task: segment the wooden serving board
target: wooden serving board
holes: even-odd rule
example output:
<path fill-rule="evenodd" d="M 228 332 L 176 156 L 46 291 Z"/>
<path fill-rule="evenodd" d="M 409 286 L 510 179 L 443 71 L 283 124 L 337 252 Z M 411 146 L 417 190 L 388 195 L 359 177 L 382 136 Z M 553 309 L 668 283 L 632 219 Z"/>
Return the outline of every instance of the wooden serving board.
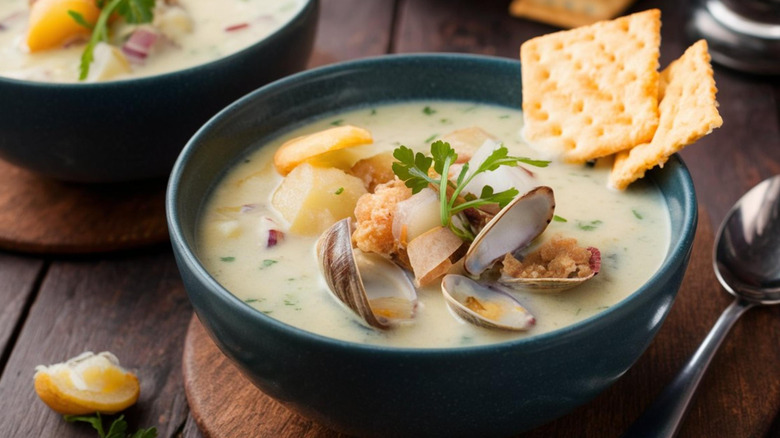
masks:
<path fill-rule="evenodd" d="M 193 316 L 190 322 L 183 352 L 183 370 L 185 389 L 191 413 L 203 435 L 208 438 L 263 436 L 323 438 L 345 437 L 346 436 L 329 430 L 288 410 L 283 406 L 261 392 L 222 354 L 213 342 L 196 316 Z"/>
<path fill-rule="evenodd" d="M 66 183 L 44 178 L 0 160 L 0 249 L 45 254 L 66 254 L 103 252 L 134 248 L 166 241 L 168 236 L 165 215 L 165 181 L 159 180 L 116 184 L 86 184 Z"/>
<path fill-rule="evenodd" d="M 541 438 L 574 436 L 599 438 L 620 436 L 671 380 L 703 339 L 720 313 L 731 301 L 729 295 L 721 291 L 711 267 L 713 232 L 708 213 L 701 208 L 698 229 L 689 266 L 678 297 L 657 337 L 636 364 L 612 386 L 594 400 L 563 417 L 524 434 L 523 438 Z M 768 434 L 780 402 L 780 385 L 773 373 L 744 375 L 739 367 L 753 362 L 776 363 L 772 351 L 777 351 L 772 336 L 755 336 L 752 342 L 742 342 L 748 334 L 775 330 L 778 309 L 754 309 L 747 313 L 732 330 L 704 378 L 681 430 L 679 437 L 760 437 Z M 186 393 L 193 418 L 206 438 L 256 436 L 328 438 L 344 436 L 293 413 L 261 392 L 246 379 L 217 348 L 197 318 L 193 316 L 187 334 L 183 356 L 183 371 Z M 753 409 L 734 415 L 733 409 L 746 397 L 760 397 L 762 401 L 753 403 Z"/>

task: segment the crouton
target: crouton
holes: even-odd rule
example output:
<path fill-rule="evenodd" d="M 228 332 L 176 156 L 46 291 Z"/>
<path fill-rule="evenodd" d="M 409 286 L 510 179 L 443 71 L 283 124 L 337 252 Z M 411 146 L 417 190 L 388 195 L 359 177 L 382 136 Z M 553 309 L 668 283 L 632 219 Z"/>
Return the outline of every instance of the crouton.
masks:
<path fill-rule="evenodd" d="M 396 179 L 387 183 L 378 185 L 373 193 L 365 194 L 359 198 L 355 209 L 356 225 L 352 238 L 358 248 L 365 252 L 372 252 L 388 256 L 394 253 L 397 245 L 392 232 L 393 220 L 396 204 L 408 198 L 412 195 L 411 189 L 405 186 L 403 181 Z"/>

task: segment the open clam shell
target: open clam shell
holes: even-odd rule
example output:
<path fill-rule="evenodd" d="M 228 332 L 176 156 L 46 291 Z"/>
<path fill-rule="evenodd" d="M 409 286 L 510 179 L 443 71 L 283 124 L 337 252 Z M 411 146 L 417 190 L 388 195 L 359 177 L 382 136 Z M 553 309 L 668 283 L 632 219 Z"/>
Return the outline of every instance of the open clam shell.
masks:
<path fill-rule="evenodd" d="M 482 327 L 518 331 L 527 330 L 535 324 L 535 318 L 516 300 L 508 294 L 489 288 L 464 276 L 453 274 L 449 274 L 444 277 L 441 284 L 442 291 L 447 303 L 456 315 L 470 323 Z"/>
<path fill-rule="evenodd" d="M 515 290 L 520 291 L 538 293 L 558 293 L 577 286 L 592 278 L 599 273 L 601 264 L 601 258 L 600 251 L 594 247 L 587 247 L 591 254 L 589 262 L 591 271 L 590 275 L 584 277 L 566 278 L 519 278 L 510 276 L 503 273 L 498 281 L 503 284 Z"/>
<path fill-rule="evenodd" d="M 382 329 L 388 329 L 394 324 L 413 318 L 417 303 L 416 290 L 405 272 L 394 263 L 378 255 L 365 253 L 353 249 L 351 236 L 353 231 L 350 219 L 346 218 L 337 222 L 323 233 L 317 244 L 317 253 L 321 271 L 330 290 L 339 301 L 356 314 L 371 327 Z"/>
<path fill-rule="evenodd" d="M 539 186 L 516 198 L 499 212 L 477 235 L 468 250 L 464 258 L 464 268 L 471 276 L 478 276 L 506 254 L 514 252 L 528 245 L 547 228 L 554 215 L 555 202 L 552 188 L 545 186 Z"/>

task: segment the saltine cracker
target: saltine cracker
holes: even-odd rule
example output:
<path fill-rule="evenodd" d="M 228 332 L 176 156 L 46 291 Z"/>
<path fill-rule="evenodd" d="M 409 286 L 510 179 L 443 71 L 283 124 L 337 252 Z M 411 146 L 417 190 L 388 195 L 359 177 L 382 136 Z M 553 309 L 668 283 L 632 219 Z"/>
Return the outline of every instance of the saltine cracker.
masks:
<path fill-rule="evenodd" d="M 559 156 L 566 162 L 582 162 L 609 155 L 651 140 L 658 124 L 658 65 L 660 38 L 660 10 L 653 9 L 580 28 L 549 34 L 526 41 L 521 47 L 524 124 L 523 133 L 528 142 L 551 156 Z"/>
<path fill-rule="evenodd" d="M 662 166 L 670 156 L 684 147 L 696 141 L 722 125 L 722 119 L 717 110 L 716 87 L 706 41 L 700 40 L 687 49 L 681 57 L 669 65 L 660 75 L 659 105 L 660 117 L 659 125 L 651 142 L 639 145 L 627 151 L 621 152 L 616 155 L 608 185 L 618 189 L 624 189 L 632 182 L 644 176 L 645 172 L 657 165 Z"/>

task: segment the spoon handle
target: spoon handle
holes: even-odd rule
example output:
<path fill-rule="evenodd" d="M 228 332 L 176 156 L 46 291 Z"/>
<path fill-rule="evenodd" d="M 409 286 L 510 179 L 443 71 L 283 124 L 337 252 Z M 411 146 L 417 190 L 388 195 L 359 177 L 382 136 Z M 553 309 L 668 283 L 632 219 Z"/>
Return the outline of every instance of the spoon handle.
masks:
<path fill-rule="evenodd" d="M 716 352 L 733 325 L 744 311 L 756 304 L 737 298 L 721 315 L 703 342 L 672 382 L 664 390 L 647 410 L 632 424 L 623 436 L 625 438 L 651 437 L 656 438 L 670 438 L 676 435 L 700 381 Z"/>

